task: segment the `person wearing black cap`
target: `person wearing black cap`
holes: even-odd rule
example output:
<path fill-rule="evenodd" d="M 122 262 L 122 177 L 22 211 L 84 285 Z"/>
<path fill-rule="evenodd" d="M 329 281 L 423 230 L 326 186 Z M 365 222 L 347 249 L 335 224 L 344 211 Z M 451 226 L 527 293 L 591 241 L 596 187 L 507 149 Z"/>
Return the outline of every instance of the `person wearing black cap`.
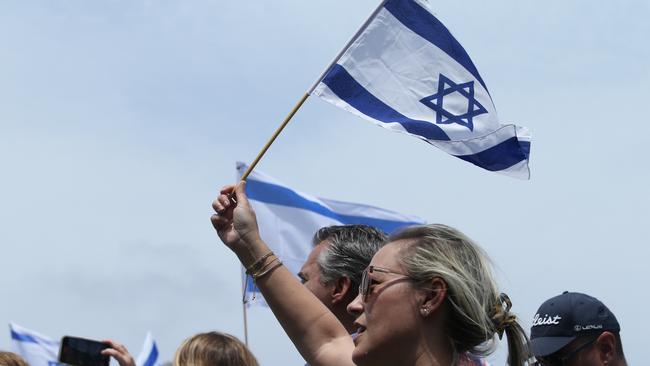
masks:
<path fill-rule="evenodd" d="M 534 317 L 531 332 L 531 343 L 533 352 L 540 366 L 626 366 L 620 335 L 620 326 L 614 315 L 602 302 L 595 298 L 581 293 L 565 292 L 546 301 L 542 304 Z"/>

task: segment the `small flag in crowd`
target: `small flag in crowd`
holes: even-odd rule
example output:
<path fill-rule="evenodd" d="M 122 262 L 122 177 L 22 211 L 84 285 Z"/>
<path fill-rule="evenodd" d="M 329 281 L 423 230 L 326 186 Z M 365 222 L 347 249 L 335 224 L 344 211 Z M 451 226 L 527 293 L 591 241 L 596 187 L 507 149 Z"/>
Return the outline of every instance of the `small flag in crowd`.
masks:
<path fill-rule="evenodd" d="M 36 332 L 20 326 L 14 323 L 10 323 L 9 325 L 14 351 L 26 360 L 30 366 L 66 366 L 57 362 L 60 345 L 60 341 L 52 339 Z M 136 366 L 153 366 L 158 365 L 158 350 L 155 342 L 150 332 L 146 336 L 144 344 L 140 353 L 136 360 Z"/>
<path fill-rule="evenodd" d="M 157 346 L 155 341 L 152 335 L 149 331 L 146 336 L 145 340 L 140 353 L 136 360 L 136 366 L 154 366 L 158 364 L 158 358 L 159 354 Z"/>
<path fill-rule="evenodd" d="M 485 169 L 524 179 L 529 179 L 528 161 L 530 148 L 530 135 L 527 129 L 510 124 L 501 126 L 492 99 L 485 83 L 465 50 L 444 25 L 429 12 L 422 3 L 426 0 L 387 0 L 371 17 L 359 34 L 326 73 L 312 93 L 337 106 L 385 128 L 415 136 L 448 153 Z"/>
<path fill-rule="evenodd" d="M 252 171 L 247 180 L 246 191 L 250 202 L 256 214 L 261 236 L 268 245 L 293 274 L 297 274 L 311 251 L 313 235 L 322 227 L 334 225 L 355 224 L 364 224 L 373 226 L 389 233 L 406 226 L 425 223 L 422 219 L 372 206 L 362 204 L 319 198 L 294 190 L 274 179 L 258 171 Z M 251 299 L 253 295 L 252 291 L 257 291 L 248 279 L 246 298 Z M 243 174 L 247 167 L 244 163 L 237 163 L 238 176 Z M 266 304 L 262 301 L 255 301 L 256 304 Z"/>

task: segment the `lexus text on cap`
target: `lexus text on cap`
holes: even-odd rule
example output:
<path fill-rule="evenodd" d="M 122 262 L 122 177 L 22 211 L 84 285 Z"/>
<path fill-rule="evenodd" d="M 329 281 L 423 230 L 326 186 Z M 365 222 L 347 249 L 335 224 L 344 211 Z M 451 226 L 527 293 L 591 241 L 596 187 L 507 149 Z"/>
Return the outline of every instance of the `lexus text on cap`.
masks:
<path fill-rule="evenodd" d="M 589 332 L 605 331 L 620 332 L 619 324 L 612 312 L 599 300 L 584 293 L 565 292 L 544 302 L 540 307 L 534 317 L 531 329 L 531 344 L 535 356 L 542 357 L 555 353 L 577 338 Z"/>

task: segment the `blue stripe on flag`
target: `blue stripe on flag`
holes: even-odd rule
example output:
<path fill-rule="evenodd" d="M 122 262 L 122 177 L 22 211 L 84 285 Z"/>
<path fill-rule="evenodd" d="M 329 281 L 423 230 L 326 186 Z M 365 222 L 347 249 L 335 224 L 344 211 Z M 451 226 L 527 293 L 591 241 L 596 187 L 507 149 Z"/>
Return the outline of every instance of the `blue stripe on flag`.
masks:
<path fill-rule="evenodd" d="M 151 351 L 148 357 L 142 366 L 154 366 L 157 360 L 159 352 L 155 343 L 153 343 Z"/>
<path fill-rule="evenodd" d="M 11 329 L 11 338 L 18 341 L 22 342 L 35 343 L 39 343 L 36 339 L 36 338 L 28 334 L 25 334 L 19 333 Z"/>
<path fill-rule="evenodd" d="M 420 222 L 414 222 L 396 221 L 360 216 L 345 215 L 337 213 L 319 203 L 307 199 L 299 195 L 286 187 L 259 181 L 249 178 L 247 181 L 246 191 L 249 199 L 271 204 L 275 204 L 307 210 L 336 220 L 344 224 L 363 224 L 373 226 L 382 230 L 389 234 L 400 228 L 407 226 L 421 224 Z"/>
<path fill-rule="evenodd" d="M 530 141 L 519 141 L 516 137 L 512 137 L 479 153 L 471 155 L 455 156 L 490 171 L 498 171 L 506 169 L 524 160 L 528 159 L 530 150 Z"/>
<path fill-rule="evenodd" d="M 250 275 L 245 275 L 246 281 L 246 292 L 255 292 L 260 293 L 261 291 L 257 287 L 254 280 L 253 279 Z"/>
<path fill-rule="evenodd" d="M 398 122 L 410 133 L 421 136 L 427 139 L 447 141 L 449 138 L 441 128 L 430 122 L 413 120 L 401 114 L 377 98 L 356 81 L 340 64 L 334 64 L 327 75 L 322 81 L 325 84 L 340 98 L 360 112 L 376 120 L 387 123 L 394 122 Z"/>
<path fill-rule="evenodd" d="M 488 90 L 478 71 L 465 50 L 444 25 L 427 10 L 418 4 L 413 0 L 389 0 L 383 7 L 408 28 L 439 48 L 461 65 L 477 79 L 486 90 Z"/>

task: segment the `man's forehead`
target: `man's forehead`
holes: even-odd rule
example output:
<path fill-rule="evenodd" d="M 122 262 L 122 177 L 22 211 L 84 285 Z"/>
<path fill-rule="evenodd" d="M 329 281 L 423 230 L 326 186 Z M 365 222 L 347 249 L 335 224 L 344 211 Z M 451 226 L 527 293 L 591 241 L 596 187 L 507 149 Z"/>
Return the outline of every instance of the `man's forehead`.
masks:
<path fill-rule="evenodd" d="M 323 240 L 314 246 L 308 257 L 312 257 L 316 258 L 323 250 L 327 248 L 330 244 L 328 240 Z"/>
<path fill-rule="evenodd" d="M 309 254 L 306 260 L 303 264 L 301 272 L 302 271 L 303 271 L 308 267 L 316 264 L 318 257 L 323 250 L 330 244 L 325 240 L 316 245 Z"/>
<path fill-rule="evenodd" d="M 323 247 L 325 247 L 329 245 L 330 243 L 329 239 L 324 239 L 320 241 L 313 244 L 313 249 L 315 249 L 320 246 Z"/>

